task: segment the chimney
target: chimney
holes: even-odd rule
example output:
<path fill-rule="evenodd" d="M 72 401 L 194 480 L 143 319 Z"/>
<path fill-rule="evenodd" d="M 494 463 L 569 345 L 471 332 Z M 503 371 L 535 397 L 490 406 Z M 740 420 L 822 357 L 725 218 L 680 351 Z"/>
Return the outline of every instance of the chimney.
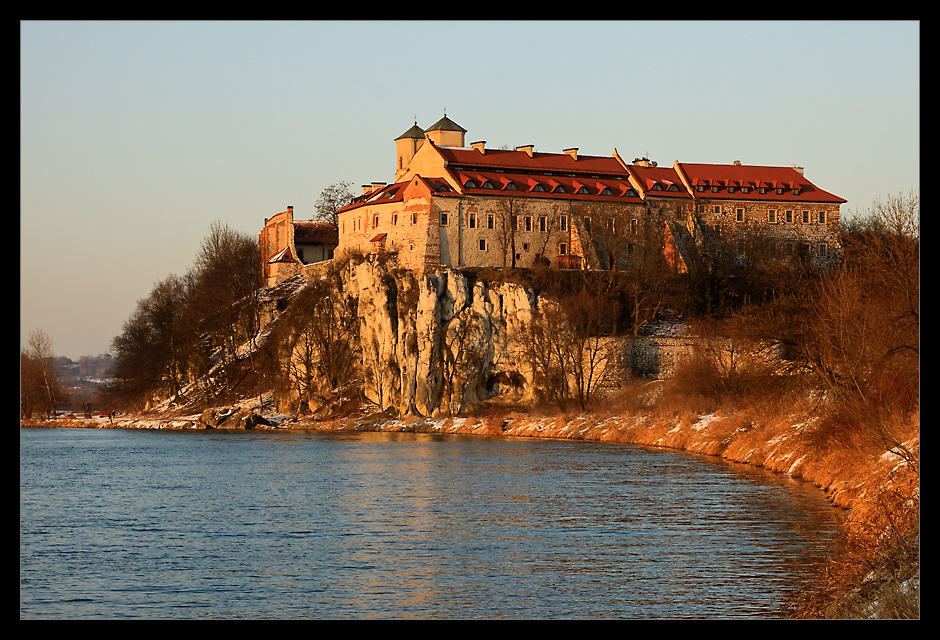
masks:
<path fill-rule="evenodd" d="M 385 182 L 372 182 L 371 185 L 372 189 L 370 190 L 373 192 L 377 191 L 385 187 L 388 184 Z"/>
<path fill-rule="evenodd" d="M 657 163 L 652 161 L 648 158 L 644 156 L 643 158 L 635 158 L 633 162 L 635 166 L 650 167 L 656 167 Z"/>
<path fill-rule="evenodd" d="M 803 174 L 804 176 L 804 168 L 800 166 L 794 165 L 793 164 L 793 169 L 802 176 Z"/>
<path fill-rule="evenodd" d="M 372 185 L 361 185 L 362 193 L 361 195 L 366 195 L 371 192 L 372 187 L 370 186 Z"/>
<path fill-rule="evenodd" d="M 533 156 L 534 145 L 525 145 L 521 146 L 517 146 L 515 151 L 521 151 L 526 153 L 529 157 Z"/>
<path fill-rule="evenodd" d="M 734 160 L 733 165 L 736 166 L 741 166 L 741 161 L 739 160 Z"/>
<path fill-rule="evenodd" d="M 577 160 L 577 156 L 578 148 L 571 148 L 563 150 L 563 152 L 571 157 L 575 160 Z"/>
<path fill-rule="evenodd" d="M 480 152 L 481 154 L 485 154 L 485 141 L 479 141 L 471 143 L 471 147 L 476 150 Z"/>

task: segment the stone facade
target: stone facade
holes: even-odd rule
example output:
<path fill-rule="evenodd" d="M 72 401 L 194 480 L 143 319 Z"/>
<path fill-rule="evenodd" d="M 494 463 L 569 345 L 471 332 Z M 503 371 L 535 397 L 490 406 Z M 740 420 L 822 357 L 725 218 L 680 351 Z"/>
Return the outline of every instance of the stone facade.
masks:
<path fill-rule="evenodd" d="M 271 286 L 303 273 L 306 265 L 332 259 L 335 250 L 339 242 L 338 233 L 335 226 L 329 223 L 309 220 L 303 221 L 294 220 L 292 206 L 288 206 L 286 210 L 266 219 L 263 228 L 259 234 L 259 250 L 264 278 L 266 286 Z"/>
<path fill-rule="evenodd" d="M 798 168 L 674 163 L 673 167 L 661 167 L 643 157 L 627 163 L 615 151 L 611 157 L 581 156 L 574 147 L 559 154 L 537 153 L 530 144 L 511 150 L 486 148 L 484 141 L 465 146 L 465 130 L 445 117 L 426 131 L 415 125 L 396 140 L 395 182 L 364 185 L 362 195 L 339 211 L 339 253 L 395 253 L 401 265 L 420 273 L 444 267 L 530 267 L 543 263 L 558 268 L 607 268 L 618 258 L 608 245 L 607 231 L 640 237 L 650 232 L 644 225 L 654 224 L 665 239 L 663 245 L 672 264 L 680 270 L 687 268 L 685 236 L 695 236 L 694 227 L 701 224 L 737 239 L 741 254 L 758 235 L 773 244 L 781 255 L 802 251 L 820 266 L 839 261 L 839 209 L 844 200 L 815 187 Z"/>

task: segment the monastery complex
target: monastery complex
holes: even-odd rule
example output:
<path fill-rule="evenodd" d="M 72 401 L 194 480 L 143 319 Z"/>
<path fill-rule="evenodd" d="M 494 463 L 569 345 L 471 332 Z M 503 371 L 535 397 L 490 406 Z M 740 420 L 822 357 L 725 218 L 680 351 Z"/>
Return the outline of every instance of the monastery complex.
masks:
<path fill-rule="evenodd" d="M 758 243 L 782 256 L 800 254 L 820 267 L 837 263 L 842 253 L 839 241 L 840 207 L 846 200 L 822 190 L 807 179 L 799 167 L 751 166 L 740 164 L 697 164 L 677 162 L 668 168 L 642 157 L 627 163 L 615 150 L 610 157 L 580 155 L 575 147 L 556 153 L 535 152 L 533 145 L 508 150 L 487 148 L 484 141 L 466 144 L 466 130 L 445 116 L 426 131 L 414 125 L 395 140 L 395 182 L 364 185 L 361 194 L 338 211 L 338 228 L 320 223 L 293 221 L 292 208 L 267 220 L 259 238 L 268 285 L 301 271 L 304 264 L 349 253 L 395 253 L 400 266 L 424 273 L 444 267 L 532 267 L 539 264 L 564 269 L 605 269 L 626 264 L 639 244 L 657 241 L 673 267 L 683 272 L 689 265 L 691 247 L 711 236 L 732 243 L 743 262 Z"/>

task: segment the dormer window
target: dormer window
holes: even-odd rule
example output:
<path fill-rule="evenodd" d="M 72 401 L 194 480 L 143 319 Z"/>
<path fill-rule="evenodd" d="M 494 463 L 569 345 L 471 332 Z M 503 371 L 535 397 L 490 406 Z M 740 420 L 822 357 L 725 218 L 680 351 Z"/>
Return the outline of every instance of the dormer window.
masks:
<path fill-rule="evenodd" d="M 717 193 L 718 191 L 718 187 L 717 185 L 711 187 L 711 191 L 714 193 Z"/>
<path fill-rule="evenodd" d="M 560 185 L 556 186 L 553 190 L 554 193 L 566 193 L 564 188 Z"/>
<path fill-rule="evenodd" d="M 464 184 L 465 189 L 466 188 L 475 188 L 477 187 L 476 183 L 472 180 L 467 180 Z"/>
<path fill-rule="evenodd" d="M 504 190 L 508 190 L 513 191 L 517 190 L 516 184 L 512 182 L 508 182 L 504 188 Z"/>
<path fill-rule="evenodd" d="M 612 194 L 609 188 L 604 188 L 599 195 L 608 196 L 612 195 Z"/>
<path fill-rule="evenodd" d="M 746 193 L 745 194 L 749 192 L 749 187 L 744 186 L 744 187 L 741 188 L 742 193 Z"/>
<path fill-rule="evenodd" d="M 733 193 L 734 191 L 734 186 L 729 186 L 728 189 L 728 193 Z"/>
<path fill-rule="evenodd" d="M 585 187 L 583 186 L 579 188 L 577 192 L 579 194 L 588 194 L 588 189 Z"/>
<path fill-rule="evenodd" d="M 697 187 L 697 191 L 699 192 L 703 192 L 704 190 L 704 186 L 702 185 L 698 185 Z"/>
<path fill-rule="evenodd" d="M 783 190 L 782 188 L 777 188 L 776 190 L 776 194 L 779 195 L 781 195 Z"/>
<path fill-rule="evenodd" d="M 795 196 L 799 195 L 800 190 L 799 188 L 795 188 L 792 190 L 792 194 Z"/>
<path fill-rule="evenodd" d="M 540 184 L 536 184 L 533 188 L 532 191 L 539 192 L 543 192 L 545 191 L 544 187 Z"/>
<path fill-rule="evenodd" d="M 487 189 L 492 189 L 494 188 L 492 183 L 488 180 L 487 181 L 483 183 L 482 188 Z"/>
<path fill-rule="evenodd" d="M 632 189 L 628 189 L 625 195 L 629 197 L 635 197 L 637 196 L 636 192 Z"/>
<path fill-rule="evenodd" d="M 661 185 L 657 183 L 652 186 L 651 190 L 656 191 L 661 191 L 662 189 Z"/>
<path fill-rule="evenodd" d="M 765 187 L 760 187 L 759 189 L 759 193 L 762 194 L 764 194 L 766 190 Z"/>
<path fill-rule="evenodd" d="M 674 184 L 672 184 L 668 189 L 668 191 L 672 192 L 676 192 L 678 191 L 678 187 Z"/>

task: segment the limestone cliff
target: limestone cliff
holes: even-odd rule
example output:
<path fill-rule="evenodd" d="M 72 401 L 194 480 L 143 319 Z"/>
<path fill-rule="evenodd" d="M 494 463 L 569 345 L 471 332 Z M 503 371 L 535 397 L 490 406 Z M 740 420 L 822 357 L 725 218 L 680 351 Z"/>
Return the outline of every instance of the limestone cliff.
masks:
<path fill-rule="evenodd" d="M 512 393 L 520 400 L 530 399 L 532 393 L 531 376 L 521 355 L 522 339 L 537 307 L 537 299 L 531 291 L 515 284 L 488 284 L 452 269 L 420 276 L 406 270 L 390 269 L 379 262 L 365 261 L 349 268 L 344 279 L 346 293 L 358 299 L 363 380 L 366 397 L 384 410 L 393 409 L 403 415 L 432 416 L 460 412 L 469 406 L 499 394 Z"/>

